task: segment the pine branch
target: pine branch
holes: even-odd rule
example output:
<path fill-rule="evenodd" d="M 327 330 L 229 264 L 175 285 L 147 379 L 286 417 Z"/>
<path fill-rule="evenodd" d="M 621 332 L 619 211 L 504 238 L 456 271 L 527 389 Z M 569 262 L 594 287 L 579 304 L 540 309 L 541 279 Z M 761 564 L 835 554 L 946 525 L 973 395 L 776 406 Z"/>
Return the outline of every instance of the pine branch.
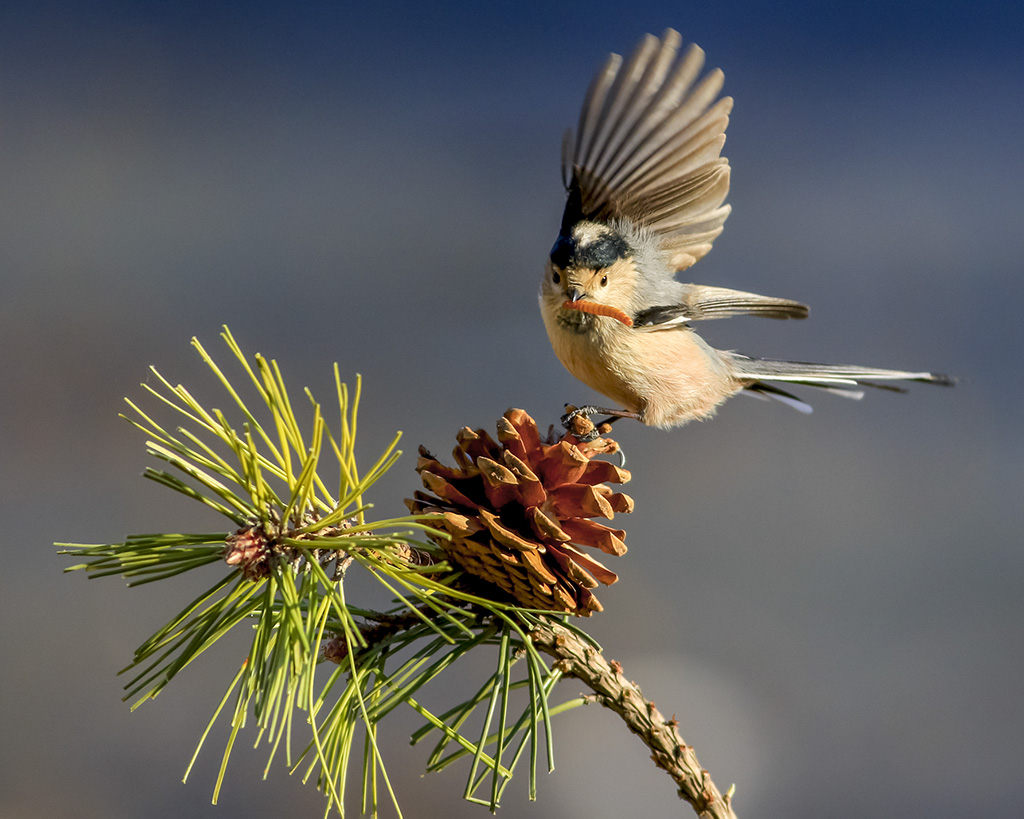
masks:
<path fill-rule="evenodd" d="M 723 796 L 707 772 L 701 767 L 693 748 L 685 743 L 679 732 L 676 719 L 666 720 L 652 702 L 644 697 L 636 684 L 626 679 L 619 664 L 605 659 L 599 651 L 572 631 L 544 618 L 530 634 L 534 647 L 556 659 L 555 666 L 563 675 L 581 680 L 595 693 L 598 702 L 618 714 L 633 733 L 637 735 L 651 751 L 652 760 L 672 777 L 679 787 L 679 795 L 692 805 L 699 816 L 711 819 L 735 819 L 731 804 L 732 788 Z"/>
<path fill-rule="evenodd" d="M 699 816 L 708 819 L 737 819 L 731 805 L 732 787 L 723 795 L 712 780 L 708 771 L 702 768 L 693 747 L 686 744 L 679 732 L 676 719 L 666 720 L 652 701 L 646 699 L 637 684 L 626 679 L 618 662 L 606 660 L 597 648 L 578 633 L 543 616 L 537 616 L 529 636 L 534 647 L 554 659 L 554 668 L 564 676 L 580 679 L 594 694 L 584 699 L 596 701 L 618 714 L 630 729 L 651 751 L 651 759 L 679 785 L 679 795 L 691 805 Z M 372 616 L 377 625 L 364 625 L 363 632 L 370 646 L 419 622 L 415 612 Z"/>
<path fill-rule="evenodd" d="M 435 740 L 426 769 L 439 770 L 461 760 L 469 763 L 464 798 L 495 811 L 520 759 L 527 767 L 530 799 L 536 799 L 538 764 L 554 765 L 551 717 L 595 699 L 619 714 L 702 817 L 732 818 L 731 791 L 723 797 L 676 730 L 657 710 L 572 620 L 603 610 L 591 589 L 615 582 L 617 574 L 593 557 L 594 550 L 617 558 L 626 552 L 626 532 L 592 520 L 632 512 L 632 499 L 608 485 L 628 482 L 629 472 L 597 457 L 617 451 L 617 443 L 580 429 L 543 438 L 528 413 L 512 408 L 498 420 L 496 440 L 483 429 L 464 428 L 456 434 L 455 467 L 445 466 L 421 447 L 417 468 L 425 489 L 406 501 L 412 516 L 371 521 L 364 495 L 398 458 L 398 435 L 370 467 L 361 470 L 354 448 L 360 381 L 351 393 L 334 368 L 339 417 L 332 432 L 319 402 L 306 390 L 312 421 L 304 430 L 276 362 L 257 355 L 251 364 L 225 327 L 224 338 L 257 398 L 245 398 L 197 340 L 194 344 L 228 394 L 233 414 L 203 407 L 184 386 L 175 386 L 153 369 L 157 384 L 145 389 L 184 423 L 174 428 L 130 402 L 132 423 L 148 435 L 147 450 L 167 467 L 147 469 L 146 477 L 220 512 L 231 523 L 227 532 L 134 535 L 117 544 L 60 544 L 85 562 L 72 567 L 95 577 L 121 575 L 134 585 L 164 580 L 220 562 L 229 571 L 141 645 L 127 668 L 126 699 L 151 700 L 198 657 L 238 627 L 252 632 L 252 641 L 209 724 L 226 711 L 232 726 L 214 793 L 215 803 L 237 735 L 251 715 L 273 761 L 280 747 L 290 770 L 302 769 L 327 796 L 327 808 L 343 815 L 347 772 L 362 768 L 362 810 L 376 815 L 383 787 L 401 816 L 377 739 L 378 725 L 397 708 L 407 705 L 425 720 L 411 740 Z M 495 667 L 470 698 L 435 714 L 419 697 L 428 684 L 451 675 L 462 657 L 497 653 Z M 395 607 L 382 613 L 354 605 L 348 593 L 362 590 L 361 577 L 383 585 Z M 552 693 L 563 675 L 581 679 L 594 694 L 552 705 Z M 305 749 L 293 752 L 292 734 L 305 733 Z M 365 734 L 359 767 L 359 726 Z"/>

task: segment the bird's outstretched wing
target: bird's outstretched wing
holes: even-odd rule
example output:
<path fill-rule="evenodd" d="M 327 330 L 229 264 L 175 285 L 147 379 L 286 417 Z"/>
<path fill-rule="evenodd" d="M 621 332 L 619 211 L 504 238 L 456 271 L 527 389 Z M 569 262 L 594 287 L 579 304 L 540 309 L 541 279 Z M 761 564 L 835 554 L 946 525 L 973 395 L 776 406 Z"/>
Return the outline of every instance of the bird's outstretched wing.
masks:
<path fill-rule="evenodd" d="M 683 270 L 708 253 L 731 209 L 723 203 L 729 188 L 729 162 L 720 155 L 733 99 L 726 97 L 716 100 L 723 84 L 723 73 L 716 69 L 697 81 L 704 62 L 704 52 L 694 44 L 680 55 L 680 34 L 669 28 L 660 39 L 649 34 L 626 61 L 613 53 L 592 82 L 585 99 L 575 137 L 568 131 L 563 148 L 563 173 L 569 196 L 563 220 L 563 232 L 582 219 L 605 222 L 617 218 L 627 219 L 657 234 L 674 270 Z"/>

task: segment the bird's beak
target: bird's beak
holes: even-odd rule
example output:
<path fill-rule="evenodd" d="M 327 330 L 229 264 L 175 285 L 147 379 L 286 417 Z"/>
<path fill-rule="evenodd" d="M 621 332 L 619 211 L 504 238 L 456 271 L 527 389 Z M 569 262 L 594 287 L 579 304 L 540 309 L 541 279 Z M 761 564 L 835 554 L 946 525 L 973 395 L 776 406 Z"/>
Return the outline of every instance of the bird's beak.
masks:
<path fill-rule="evenodd" d="M 586 297 L 586 292 L 578 286 L 572 285 L 567 288 L 566 294 L 571 302 L 575 303 Z"/>

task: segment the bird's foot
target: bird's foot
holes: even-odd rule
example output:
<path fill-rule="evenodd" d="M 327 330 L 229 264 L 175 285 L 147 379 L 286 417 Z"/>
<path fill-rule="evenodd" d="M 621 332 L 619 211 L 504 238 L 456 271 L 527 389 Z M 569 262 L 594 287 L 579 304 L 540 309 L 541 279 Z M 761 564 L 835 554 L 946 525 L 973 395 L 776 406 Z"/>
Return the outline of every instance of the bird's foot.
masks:
<path fill-rule="evenodd" d="M 566 431 L 574 436 L 581 442 L 586 443 L 594 440 L 600 436 L 599 425 L 595 425 L 590 416 L 604 412 L 600 408 L 593 406 L 576 407 L 569 404 L 565 404 L 566 413 L 561 418 L 561 424 Z"/>
<path fill-rule="evenodd" d="M 584 443 L 592 441 L 601 436 L 611 432 L 611 424 L 621 418 L 631 418 L 639 420 L 639 414 L 626 410 L 615 410 L 588 405 L 578 408 L 569 404 L 565 404 L 566 414 L 561 417 L 561 424 L 566 430 Z M 589 419 L 594 415 L 605 415 L 609 417 L 595 423 Z"/>

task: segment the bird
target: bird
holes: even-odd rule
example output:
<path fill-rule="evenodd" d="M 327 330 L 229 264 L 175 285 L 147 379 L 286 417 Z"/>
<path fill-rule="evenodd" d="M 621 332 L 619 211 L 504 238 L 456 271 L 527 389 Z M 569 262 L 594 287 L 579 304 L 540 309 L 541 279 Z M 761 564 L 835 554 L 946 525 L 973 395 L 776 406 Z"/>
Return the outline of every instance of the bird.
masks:
<path fill-rule="evenodd" d="M 539 294 L 542 317 L 555 355 L 573 376 L 619 405 L 613 408 L 582 406 L 573 413 L 635 419 L 647 425 L 667 429 L 711 417 L 725 400 L 738 392 L 780 401 L 806 413 L 812 407 L 787 389 L 791 385 L 813 387 L 859 400 L 867 387 L 903 391 L 890 382 L 907 381 L 951 385 L 954 379 L 941 374 L 758 358 L 713 348 L 692 328 L 697 322 L 743 315 L 780 319 L 806 319 L 810 309 L 801 302 L 713 286 L 679 282 L 675 276 L 708 254 L 732 208 L 725 201 L 730 185 L 730 167 L 722 152 L 733 98 L 719 96 L 725 78 L 719 68 L 700 76 L 706 55 L 696 44 L 682 51 L 680 34 L 670 27 L 661 37 L 647 34 L 627 60 L 612 53 L 588 87 L 575 133 L 568 131 L 563 141 L 562 170 L 566 201 L 559 232 L 549 254 Z"/>

